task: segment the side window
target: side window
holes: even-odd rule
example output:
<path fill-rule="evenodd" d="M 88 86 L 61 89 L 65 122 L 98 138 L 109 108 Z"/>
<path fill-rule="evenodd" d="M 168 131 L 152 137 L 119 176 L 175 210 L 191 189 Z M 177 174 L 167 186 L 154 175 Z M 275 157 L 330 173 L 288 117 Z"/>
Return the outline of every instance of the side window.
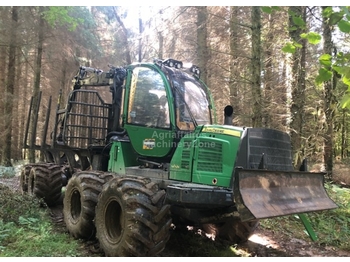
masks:
<path fill-rule="evenodd" d="M 149 68 L 143 67 L 136 67 L 133 71 L 131 82 L 130 94 L 128 110 L 128 123 L 146 126 L 165 128 L 169 128 L 170 126 L 169 109 L 163 79 L 159 73 Z"/>

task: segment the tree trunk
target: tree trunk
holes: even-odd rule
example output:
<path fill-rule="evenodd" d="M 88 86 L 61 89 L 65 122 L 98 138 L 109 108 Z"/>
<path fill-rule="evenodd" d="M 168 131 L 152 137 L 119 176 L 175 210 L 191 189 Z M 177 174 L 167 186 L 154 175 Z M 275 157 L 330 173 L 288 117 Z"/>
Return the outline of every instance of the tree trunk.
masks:
<path fill-rule="evenodd" d="M 265 127 L 272 127 L 272 120 L 271 111 L 273 95 L 273 85 L 274 81 L 273 64 L 273 42 L 274 38 L 273 25 L 274 23 L 273 14 L 270 14 L 268 18 L 267 32 L 265 38 L 265 50 L 264 55 L 265 65 L 264 86 L 265 88 L 263 108 L 263 118 Z"/>
<path fill-rule="evenodd" d="M 304 107 L 305 103 L 305 71 L 306 41 L 299 36 L 305 31 L 293 22 L 292 16 L 290 16 L 289 21 L 289 27 L 292 28 L 293 27 L 297 29 L 289 32 L 290 36 L 293 41 L 302 45 L 301 49 L 297 47 L 295 52 L 292 56 L 292 81 L 291 85 L 292 91 L 291 116 L 290 131 L 291 129 L 291 141 L 294 159 L 294 166 L 296 167 L 300 165 L 303 159 L 303 151 L 302 144 L 303 130 L 305 125 L 304 121 L 305 111 Z M 306 24 L 306 7 L 298 7 L 290 7 L 289 10 L 293 12 L 295 16 L 301 17 Z"/>
<path fill-rule="evenodd" d="M 5 45 L 0 45 L 0 69 L 2 73 L 1 75 L 0 73 L 0 92 L 1 94 L 5 94 L 5 83 L 6 79 L 7 67 L 6 69 L 8 55 L 7 54 L 8 47 Z M 1 130 L 0 137 L 0 163 L 2 163 L 3 159 L 3 152 L 5 140 L 4 134 L 5 126 L 5 121 L 4 117 L 5 113 L 5 96 L 1 96 L 3 97 L 0 97 L 0 132 Z M 0 9 L 0 23 L 4 25 L 5 25 L 8 18 L 7 16 L 9 7 L 4 7 Z M 0 27 L 1 38 L 5 43 L 5 40 L 8 41 L 6 33 L 10 30 L 5 31 L 5 26 Z"/>
<path fill-rule="evenodd" d="M 21 95 L 20 91 L 18 87 L 22 85 L 20 84 L 21 78 L 21 70 L 22 72 L 21 64 L 21 60 L 19 57 L 20 52 L 21 54 L 21 50 L 20 46 L 16 46 L 16 57 L 17 55 L 16 63 L 15 67 L 16 73 L 15 83 L 14 84 L 16 88 L 14 89 L 13 110 L 13 117 L 12 130 L 13 128 L 12 137 L 12 158 L 15 160 L 19 160 L 21 157 L 21 150 L 22 146 L 19 141 L 21 133 L 20 132 L 21 119 L 20 119 L 21 109 L 23 106 L 20 102 Z"/>
<path fill-rule="evenodd" d="M 346 158 L 346 150 L 347 146 L 346 139 L 346 121 L 347 109 L 343 109 L 342 112 L 342 116 L 341 133 L 341 157 L 342 159 Z"/>
<path fill-rule="evenodd" d="M 113 7 L 114 11 L 114 15 L 115 15 L 117 21 L 121 27 L 122 28 L 123 36 L 123 40 L 125 48 L 125 57 L 127 65 L 132 63 L 131 58 L 130 49 L 128 41 L 128 31 L 125 26 L 123 22 L 118 14 L 118 13 L 115 7 Z"/>
<path fill-rule="evenodd" d="M 231 6 L 230 9 L 230 66 L 229 64 L 230 72 L 229 88 L 230 92 L 230 103 L 232 106 L 234 115 L 239 115 L 240 110 L 239 103 L 240 99 L 238 96 L 238 81 L 239 73 L 236 67 L 238 58 L 239 43 L 238 32 L 238 21 L 239 7 L 235 6 Z"/>
<path fill-rule="evenodd" d="M 24 141 L 26 124 L 28 120 L 27 117 L 28 108 L 29 102 L 28 97 L 29 83 L 28 78 L 29 80 L 29 69 L 28 56 L 28 52 L 27 52 L 23 55 L 25 55 L 25 62 L 26 60 L 24 67 L 24 76 L 22 84 L 23 84 L 22 97 L 21 101 L 22 105 L 22 111 L 20 115 L 20 148 L 24 148 L 24 142 L 28 143 L 26 142 L 28 141 Z M 25 150 L 22 155 L 22 158 L 25 159 L 27 158 Z"/>
<path fill-rule="evenodd" d="M 141 62 L 142 60 L 142 38 L 143 28 L 143 24 L 141 16 L 141 13 L 139 9 L 139 37 L 138 54 L 138 62 Z"/>
<path fill-rule="evenodd" d="M 252 47 L 251 70 L 251 77 L 252 85 L 253 105 L 252 126 L 255 127 L 262 127 L 262 106 L 261 83 L 261 11 L 259 6 L 253 6 L 251 15 L 252 29 Z"/>
<path fill-rule="evenodd" d="M 209 59 L 209 55 L 207 43 L 207 26 L 208 14 L 207 7 L 205 6 L 198 6 L 197 9 L 197 24 L 196 22 L 197 28 L 197 53 L 198 65 L 201 71 L 201 78 L 206 84 L 208 81 L 207 68 L 207 64 Z"/>
<path fill-rule="evenodd" d="M 31 136 L 31 140 L 30 142 L 33 146 L 36 142 L 36 123 L 34 123 L 35 115 L 35 110 L 34 110 L 37 106 L 39 102 L 40 82 L 41 78 L 42 56 L 43 51 L 44 31 L 44 25 L 45 27 L 44 20 L 42 14 L 44 10 L 44 7 L 40 6 L 39 9 L 39 17 L 38 38 L 37 49 L 34 79 L 33 94 L 33 108 L 31 116 L 31 126 L 30 130 Z M 35 150 L 30 148 L 29 153 L 29 162 L 34 164 L 35 160 Z"/>
<path fill-rule="evenodd" d="M 324 145 L 324 162 L 326 170 L 331 177 L 333 168 L 333 123 L 336 105 L 335 99 L 333 91 L 335 86 L 333 86 L 332 80 L 324 81 L 324 104 L 325 122 Z M 322 22 L 323 32 L 323 53 L 326 54 L 332 55 L 332 51 L 333 47 L 331 26 L 328 19 L 324 17 Z M 327 70 L 331 70 L 330 65 L 327 69 Z M 326 7 L 322 7 L 323 11 Z"/>
<path fill-rule="evenodd" d="M 167 47 L 168 51 L 166 52 L 170 55 L 167 57 L 175 57 L 176 55 L 176 48 L 178 44 L 179 33 L 175 30 L 174 29 L 171 33 L 172 37 L 172 41 L 171 39 L 168 49 Z"/>
<path fill-rule="evenodd" d="M 6 71 L 7 73 L 6 67 L 7 61 L 6 54 L 7 52 L 6 47 L 1 47 L 0 50 L 0 69 L 3 74 L 0 74 L 0 92 L 5 95 L 5 87 Z M 5 96 L 0 97 L 0 129 L 2 134 L 4 132 L 5 128 L 5 118 L 4 120 L 5 112 L 5 106 L 4 108 L 5 102 Z M 0 135 L 0 161 L 2 164 L 3 158 L 3 146 L 5 142 L 5 137 L 3 135 Z"/>
<path fill-rule="evenodd" d="M 5 98 L 6 96 L 5 107 L 5 140 L 4 147 L 3 166 L 12 166 L 11 161 L 11 156 L 12 134 L 13 101 L 14 89 L 15 76 L 16 54 L 16 35 L 17 31 L 18 11 L 19 7 L 13 5 L 12 10 L 12 21 L 10 30 L 11 34 L 10 36 L 9 53 L 8 69 L 6 89 Z"/>
<path fill-rule="evenodd" d="M 158 40 L 159 44 L 158 53 L 158 59 L 163 59 L 164 45 L 164 38 L 162 32 L 158 32 Z"/>

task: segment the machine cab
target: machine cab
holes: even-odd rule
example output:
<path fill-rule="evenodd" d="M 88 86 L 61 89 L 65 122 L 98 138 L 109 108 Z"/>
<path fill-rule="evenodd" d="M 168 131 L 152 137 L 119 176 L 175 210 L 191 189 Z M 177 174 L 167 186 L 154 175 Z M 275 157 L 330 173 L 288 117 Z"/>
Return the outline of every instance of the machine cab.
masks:
<path fill-rule="evenodd" d="M 205 85 L 200 82 L 198 78 L 182 70 L 180 66 L 183 63 L 173 60 L 166 60 L 165 62 L 151 63 L 136 63 L 131 65 L 128 69 L 128 76 L 126 82 L 123 121 L 123 125 L 128 134 L 133 147 L 137 153 L 143 156 L 154 157 L 166 157 L 171 155 L 179 140 L 183 135 L 192 132 L 199 125 L 212 124 L 210 97 L 208 91 Z"/>

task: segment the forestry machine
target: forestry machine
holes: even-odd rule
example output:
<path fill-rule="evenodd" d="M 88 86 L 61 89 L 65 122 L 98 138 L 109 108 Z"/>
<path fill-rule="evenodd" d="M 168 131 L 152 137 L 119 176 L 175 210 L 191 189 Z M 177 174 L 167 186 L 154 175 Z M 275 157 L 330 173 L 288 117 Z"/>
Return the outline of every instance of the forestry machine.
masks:
<path fill-rule="evenodd" d="M 45 156 L 45 162 L 26 164 L 21 173 L 21 186 L 22 190 L 43 199 L 49 207 L 63 202 L 64 221 L 69 232 L 76 238 L 88 239 L 96 237 L 106 256 L 155 256 L 164 249 L 172 231 L 182 225 L 192 225 L 220 239 L 225 239 L 234 243 L 248 240 L 258 225 L 260 219 L 332 209 L 338 207 L 327 195 L 324 186 L 324 173 L 308 173 L 306 159 L 298 170 L 294 170 L 292 163 L 290 138 L 288 134 L 277 130 L 262 128 L 238 127 L 232 125 L 232 106 L 226 106 L 224 110 L 224 125 L 216 124 L 214 103 L 207 87 L 200 79 L 200 69 L 195 66 L 188 66 L 174 59 L 159 60 L 148 63 L 136 63 L 123 67 L 110 66 L 107 71 L 81 66 L 73 81 L 73 86 L 64 108 L 60 108 L 61 91 L 55 116 L 53 131 L 48 135 L 51 100 L 50 98 L 40 144 L 35 143 L 36 134 L 30 134 L 33 142 L 27 143 L 29 124 L 28 120 L 24 144 L 25 149 L 36 150 Z M 31 102 L 29 114 L 36 115 L 33 125 L 37 126 L 40 98 L 34 107 Z"/>

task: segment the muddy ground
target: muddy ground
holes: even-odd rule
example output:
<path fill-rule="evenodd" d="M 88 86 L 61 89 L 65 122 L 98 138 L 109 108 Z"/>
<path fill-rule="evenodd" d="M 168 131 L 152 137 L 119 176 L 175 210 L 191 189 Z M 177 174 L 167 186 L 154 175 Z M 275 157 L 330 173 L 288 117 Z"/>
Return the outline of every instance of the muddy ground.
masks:
<path fill-rule="evenodd" d="M 330 247 L 322 246 L 316 242 L 301 240 L 288 235 L 275 234 L 273 230 L 269 230 L 259 227 L 249 241 L 243 244 L 238 245 L 234 247 L 239 256 L 246 257 L 350 257 L 350 252 L 341 251 Z M 212 242 L 214 248 L 221 250 L 229 249 L 230 245 L 227 243 L 215 241 L 205 236 L 199 235 L 198 231 L 192 230 L 187 231 L 185 237 L 183 231 L 174 230 L 168 243 L 166 249 L 158 256 L 167 257 L 200 256 L 208 256 L 208 254 L 199 254 L 194 250 L 199 250 L 204 241 Z M 103 252 L 99 249 L 98 242 L 94 240 L 81 242 L 82 252 L 88 256 L 92 257 L 99 256 L 104 256 Z M 50 210 L 51 216 L 57 227 L 57 231 L 66 232 L 63 221 L 62 206 L 58 206 Z M 7 186 L 13 190 L 20 192 L 19 185 L 19 176 L 8 178 L 0 176 L 0 183 Z M 187 242 L 189 233 L 194 237 L 201 238 L 200 241 L 191 241 L 190 248 Z M 187 252 L 188 247 L 189 248 L 195 251 L 191 252 Z"/>

